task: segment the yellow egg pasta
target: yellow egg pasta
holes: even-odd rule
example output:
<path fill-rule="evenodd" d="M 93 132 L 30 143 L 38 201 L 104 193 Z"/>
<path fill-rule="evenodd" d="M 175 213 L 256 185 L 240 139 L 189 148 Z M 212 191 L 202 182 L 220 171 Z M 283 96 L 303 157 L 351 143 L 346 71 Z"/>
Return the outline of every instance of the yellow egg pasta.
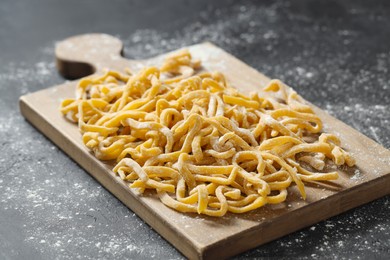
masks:
<path fill-rule="evenodd" d="M 254 210 L 268 204 L 277 204 L 286 201 L 289 187 L 296 185 L 303 199 L 307 198 L 304 183 L 338 179 L 338 172 L 324 172 L 326 161 L 332 161 L 336 165 L 354 166 L 354 161 L 350 154 L 341 148 L 337 136 L 321 132 L 322 124 L 321 120 L 296 92 L 278 80 L 273 80 L 261 91 L 247 96 L 229 85 L 223 74 L 202 69 L 200 61 L 193 61 L 189 50 L 183 50 L 168 57 L 160 68 L 148 67 L 137 73 L 108 71 L 104 75 L 87 77 L 79 81 L 76 91 L 76 98 L 63 100 L 60 111 L 70 120 L 77 123 L 82 134 L 82 142 L 101 160 L 113 160 L 115 164 L 113 171 L 132 188 L 137 189 L 142 193 L 147 189 L 155 190 L 163 204 L 180 212 L 190 212 L 219 217 L 224 216 L 227 212 L 242 213 Z"/>

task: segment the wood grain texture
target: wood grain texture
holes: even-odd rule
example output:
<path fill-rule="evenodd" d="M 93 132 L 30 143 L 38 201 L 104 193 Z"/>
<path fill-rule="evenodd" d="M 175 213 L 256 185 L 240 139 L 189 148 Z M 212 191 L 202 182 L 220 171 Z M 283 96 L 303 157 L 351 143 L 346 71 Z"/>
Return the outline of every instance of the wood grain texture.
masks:
<path fill-rule="evenodd" d="M 335 182 L 329 182 L 324 186 L 306 185 L 307 199 L 303 202 L 296 187 L 290 187 L 287 201 L 279 205 L 268 205 L 258 210 L 241 215 L 229 214 L 221 218 L 215 218 L 177 212 L 163 205 L 153 193 L 141 195 L 129 189 L 127 185 L 111 171 L 111 166 L 96 159 L 81 142 L 81 136 L 76 125 L 65 120 L 59 111 L 60 101 L 74 95 L 76 81 L 74 81 L 20 97 L 20 109 L 24 117 L 72 158 L 107 189 L 165 238 L 186 256 L 192 259 L 202 259 L 225 258 L 239 253 L 341 213 L 390 193 L 390 151 L 313 105 L 314 110 L 324 122 L 325 131 L 337 134 L 341 139 L 343 147 L 353 155 L 357 162 L 356 167 L 351 168 L 343 167 L 339 168 L 340 178 Z M 61 74 L 69 78 L 77 78 L 105 68 L 123 70 L 126 66 L 135 72 L 146 65 L 160 65 L 164 55 L 145 60 L 127 60 L 122 57 L 122 43 L 112 36 L 100 34 L 90 34 L 70 38 L 58 44 L 56 48 L 57 65 Z M 202 60 L 203 67 L 208 70 L 216 70 L 224 73 L 231 84 L 243 92 L 250 92 L 267 84 L 268 78 L 219 48 L 209 43 L 205 43 L 188 47 L 193 56 Z"/>

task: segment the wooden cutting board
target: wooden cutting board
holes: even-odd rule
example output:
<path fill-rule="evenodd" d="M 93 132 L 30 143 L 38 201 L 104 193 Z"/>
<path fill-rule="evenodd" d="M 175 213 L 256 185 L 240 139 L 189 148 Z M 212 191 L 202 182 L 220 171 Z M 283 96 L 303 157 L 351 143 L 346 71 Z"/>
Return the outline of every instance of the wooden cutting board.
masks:
<path fill-rule="evenodd" d="M 351 152 L 357 162 L 356 167 L 350 168 L 343 167 L 338 169 L 341 177 L 335 182 L 329 182 L 326 186 L 306 185 L 307 199 L 303 201 L 295 187 L 290 188 L 287 201 L 279 205 L 268 205 L 253 212 L 240 215 L 228 214 L 222 218 L 215 218 L 193 214 L 179 213 L 163 205 L 153 193 L 139 195 L 128 187 L 122 180 L 111 172 L 111 167 L 96 159 L 81 142 L 81 136 L 76 125 L 65 120 L 59 111 L 60 101 L 74 96 L 77 81 L 73 81 L 20 97 L 20 110 L 24 117 L 72 158 L 107 189 L 152 227 L 186 256 L 192 259 L 201 259 L 224 258 L 237 254 L 356 207 L 390 193 L 390 151 L 316 107 L 312 106 L 324 123 L 325 131 L 337 134 L 340 138 L 345 149 Z M 136 72 L 145 65 L 160 65 L 165 55 L 145 60 L 126 60 L 121 55 L 123 46 L 120 40 L 108 35 L 100 34 L 89 34 L 69 38 L 59 43 L 56 48 L 57 65 L 61 74 L 69 78 L 78 78 L 105 68 L 121 70 L 127 67 Z M 225 74 L 232 85 L 246 93 L 265 86 L 269 80 L 268 78 L 221 49 L 209 43 L 204 43 L 187 47 L 193 56 L 200 59 L 207 70 L 219 71 Z"/>

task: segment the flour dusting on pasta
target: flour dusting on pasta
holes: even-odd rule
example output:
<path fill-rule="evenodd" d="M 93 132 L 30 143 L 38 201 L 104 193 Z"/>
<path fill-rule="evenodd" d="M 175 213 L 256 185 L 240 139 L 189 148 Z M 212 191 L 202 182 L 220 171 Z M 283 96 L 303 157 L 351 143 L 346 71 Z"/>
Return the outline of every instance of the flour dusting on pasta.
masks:
<path fill-rule="evenodd" d="M 114 172 L 131 186 L 142 192 L 146 189 L 154 189 L 164 204 L 180 212 L 190 212 L 221 217 L 228 212 L 242 213 L 257 209 L 267 204 L 276 204 L 284 202 L 288 195 L 288 188 L 295 184 L 302 197 L 306 198 L 304 183 L 338 179 L 337 171 L 324 172 L 326 161 L 331 160 L 336 165 L 353 166 L 355 162 L 348 152 L 342 149 L 337 136 L 321 132 L 322 122 L 296 92 L 278 80 L 273 80 L 261 91 L 246 95 L 229 85 L 223 73 L 203 71 L 200 61 L 193 60 L 188 50 L 183 50 L 169 56 L 160 68 L 148 67 L 135 74 L 107 71 L 104 75 L 87 77 L 77 84 L 76 98 L 62 101 L 61 111 L 68 119 L 78 123 L 83 142 L 100 160 L 115 160 Z"/>

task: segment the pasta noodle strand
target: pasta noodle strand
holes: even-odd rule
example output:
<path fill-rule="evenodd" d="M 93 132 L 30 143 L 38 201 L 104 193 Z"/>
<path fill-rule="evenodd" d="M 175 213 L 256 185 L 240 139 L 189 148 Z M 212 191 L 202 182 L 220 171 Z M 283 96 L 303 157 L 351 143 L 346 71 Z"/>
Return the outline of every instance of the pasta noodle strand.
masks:
<path fill-rule="evenodd" d="M 108 70 L 104 75 L 86 77 L 78 82 L 75 99 L 67 99 L 62 102 L 61 111 L 68 119 L 78 124 L 84 144 L 101 160 L 112 160 L 115 164 L 113 171 L 132 188 L 137 189 L 142 193 L 147 189 L 155 190 L 163 204 L 180 212 L 189 212 L 218 217 L 224 216 L 227 212 L 244 213 L 271 204 L 283 203 L 288 195 L 288 188 L 295 184 L 304 200 L 306 196 L 304 183 L 334 180 L 338 178 L 338 172 L 324 172 L 325 164 L 331 161 L 335 164 L 353 166 L 355 162 L 348 152 L 340 147 L 340 140 L 334 135 L 322 132 L 322 121 L 296 92 L 278 80 L 273 80 L 260 92 L 246 96 L 230 86 L 222 73 L 216 72 L 212 73 L 202 70 L 200 61 L 193 60 L 188 50 L 183 50 L 168 57 L 160 68 L 148 67 L 135 74 Z M 305 141 L 310 136 L 313 141 Z"/>

